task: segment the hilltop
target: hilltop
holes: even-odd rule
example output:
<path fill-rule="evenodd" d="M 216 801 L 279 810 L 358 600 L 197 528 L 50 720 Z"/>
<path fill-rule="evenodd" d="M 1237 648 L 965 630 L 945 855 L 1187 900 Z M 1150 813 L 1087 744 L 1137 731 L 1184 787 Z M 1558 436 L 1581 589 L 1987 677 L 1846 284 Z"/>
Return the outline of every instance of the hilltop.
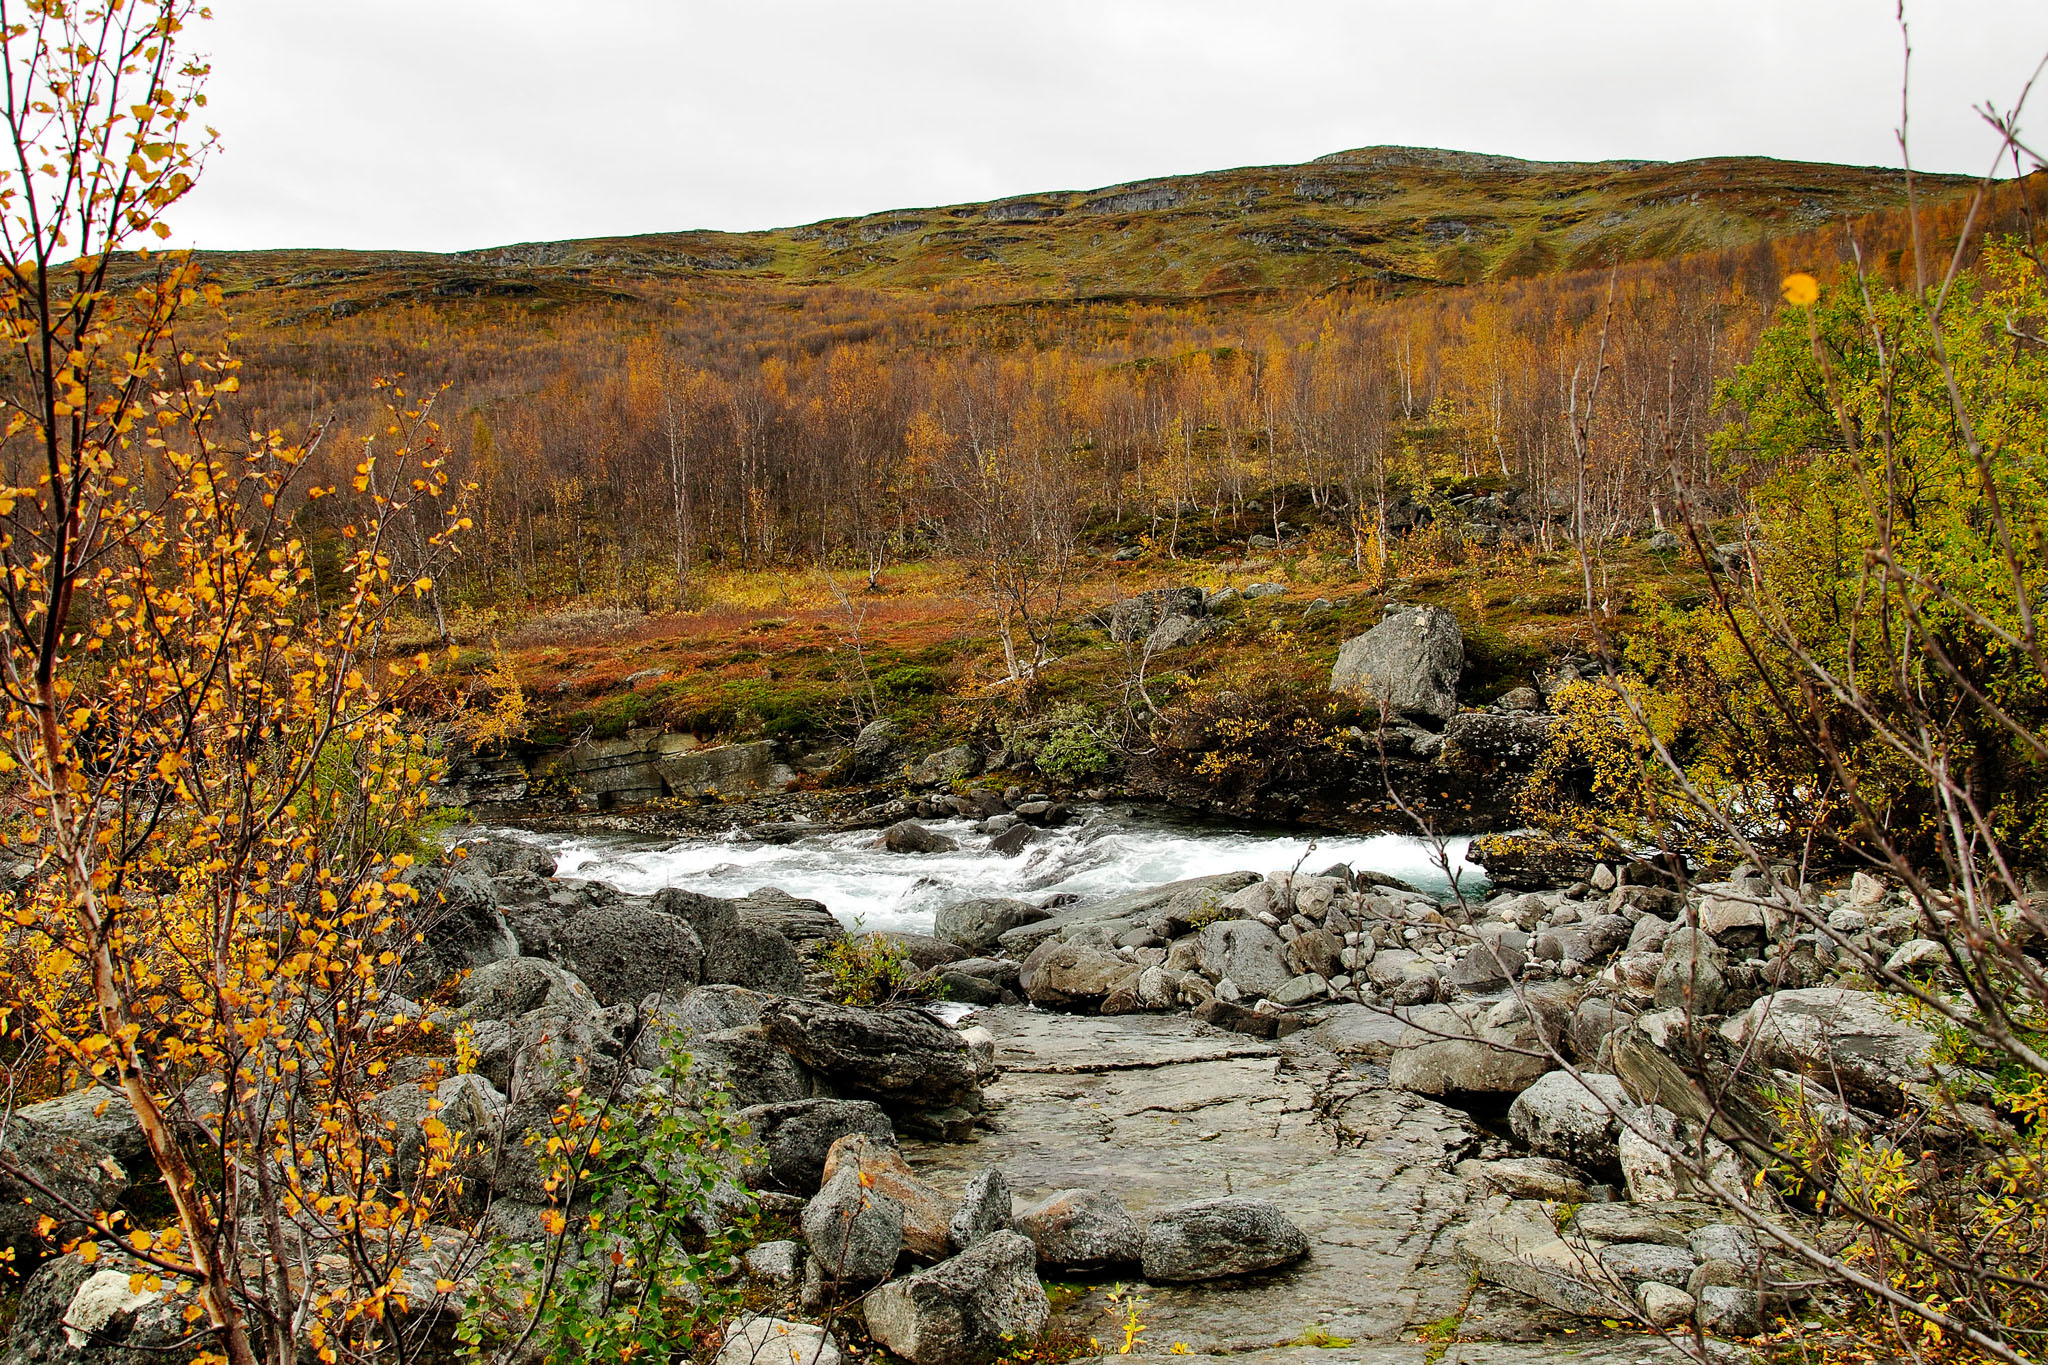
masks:
<path fill-rule="evenodd" d="M 1896 170 L 1732 157 L 1676 162 L 1543 163 L 1475 153 L 1375 146 L 1339 152 L 1297 165 L 1252 167 L 1159 178 L 1094 189 L 1033 192 L 980 203 L 896 209 L 759 232 L 692 231 L 498 246 L 454 253 L 288 250 L 205 254 L 210 270 L 258 312 L 298 318 L 321 308 L 344 313 L 396 301 L 495 298 L 543 303 L 627 299 L 645 282 L 712 278 L 793 284 L 835 283 L 892 290 L 929 290 L 959 284 L 995 285 L 1016 297 L 1074 300 L 1221 300 L 1366 287 L 1394 294 L 1738 247 L 1905 205 L 1905 176 Z M 1921 177 L 1929 198 L 1946 199 L 1970 183 L 1965 177 Z"/>

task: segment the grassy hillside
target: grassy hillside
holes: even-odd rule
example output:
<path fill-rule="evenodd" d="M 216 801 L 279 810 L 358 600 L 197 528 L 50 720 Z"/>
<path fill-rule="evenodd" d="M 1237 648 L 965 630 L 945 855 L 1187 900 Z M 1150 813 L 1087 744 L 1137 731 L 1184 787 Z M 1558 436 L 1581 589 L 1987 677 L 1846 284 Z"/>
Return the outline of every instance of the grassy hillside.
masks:
<path fill-rule="evenodd" d="M 476 298 L 540 303 L 602 300 L 632 293 L 635 280 L 712 277 L 921 290 L 959 284 L 997 285 L 1019 297 L 1187 300 L 1373 286 L 1388 292 L 1523 276 L 1742 245 L 1905 204 L 1904 176 L 1889 170 L 1733 157 L 1683 162 L 1539 163 L 1473 153 L 1382 147 L 1341 152 L 1301 165 L 1246 168 L 1150 180 L 1092 190 L 1026 194 L 986 203 L 894 210 L 751 234 L 697 231 L 504 246 L 453 254 L 293 250 L 211 254 L 206 262 L 246 311 L 283 319 L 347 313 L 388 303 Z M 1931 198 L 1948 198 L 1968 182 L 1934 176 L 1921 182 Z"/>

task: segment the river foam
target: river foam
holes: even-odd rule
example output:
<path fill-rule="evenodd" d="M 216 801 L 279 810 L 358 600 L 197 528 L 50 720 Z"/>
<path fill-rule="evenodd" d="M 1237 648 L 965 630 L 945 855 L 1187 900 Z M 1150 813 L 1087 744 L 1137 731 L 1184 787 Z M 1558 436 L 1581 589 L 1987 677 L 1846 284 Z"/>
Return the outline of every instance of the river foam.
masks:
<path fill-rule="evenodd" d="M 880 849 L 876 831 L 815 835 L 785 846 L 753 842 L 740 835 L 662 843 L 621 835 L 560 836 L 496 830 L 498 834 L 545 846 L 557 856 L 559 876 L 603 882 L 641 896 L 672 885 L 729 898 L 770 886 L 824 903 L 848 927 L 929 933 L 938 908 L 968 898 L 1006 896 L 1038 901 L 1059 894 L 1095 899 L 1191 877 L 1240 870 L 1263 874 L 1296 868 L 1311 874 L 1338 863 L 1399 877 L 1431 895 L 1449 895 L 1449 883 L 1426 840 L 1402 836 L 1320 836 L 1171 821 L 1147 814 L 1104 810 L 1059 829 L 1041 831 L 1033 844 L 1011 857 L 989 850 L 989 837 L 964 820 L 933 820 L 926 827 L 960 841 L 957 852 L 897 855 Z M 1467 839 L 1448 839 L 1445 849 L 1467 895 L 1484 886 L 1482 870 L 1463 861 Z"/>

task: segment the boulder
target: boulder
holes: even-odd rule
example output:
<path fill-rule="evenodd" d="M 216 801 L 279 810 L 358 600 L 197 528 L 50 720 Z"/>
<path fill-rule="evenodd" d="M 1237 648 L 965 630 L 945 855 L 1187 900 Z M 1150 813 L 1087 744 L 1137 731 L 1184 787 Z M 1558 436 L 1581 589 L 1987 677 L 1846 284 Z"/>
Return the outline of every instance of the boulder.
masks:
<path fill-rule="evenodd" d="M 1424 1005 L 1436 1000 L 1443 983 L 1438 965 L 1412 949 L 1394 948 L 1377 951 L 1366 967 L 1367 979 L 1386 1004 L 1398 1006 Z"/>
<path fill-rule="evenodd" d="M 846 930 L 821 902 L 792 896 L 778 888 L 764 886 L 733 902 L 741 923 L 775 930 L 802 955 L 815 953 L 830 944 L 847 938 Z"/>
<path fill-rule="evenodd" d="M 1113 992 L 1134 984 L 1141 970 L 1137 965 L 1103 949 L 1077 943 L 1050 940 L 1038 946 L 1024 962 L 1021 977 L 1022 988 L 1034 1004 L 1049 1008 L 1074 1011 L 1094 1010 Z"/>
<path fill-rule="evenodd" d="M 958 840 L 931 830 L 914 820 L 905 820 L 890 826 L 883 832 L 880 843 L 887 851 L 905 854 L 930 854 L 958 851 Z"/>
<path fill-rule="evenodd" d="M 1008 1230 L 1012 1227 L 1012 1196 L 1006 1181 L 996 1167 L 991 1166 L 971 1178 L 956 1209 L 948 1222 L 948 1241 L 954 1251 L 965 1250 L 997 1232 Z"/>
<path fill-rule="evenodd" d="M 886 1113 L 873 1102 L 856 1100 L 813 1099 L 785 1103 L 751 1106 L 738 1110 L 733 1117 L 750 1128 L 752 1141 L 763 1151 L 769 1180 L 782 1190 L 806 1195 L 818 1189 L 831 1146 L 849 1133 L 860 1133 L 879 1143 L 894 1143 L 894 1128 Z"/>
<path fill-rule="evenodd" d="M 771 1040 L 766 1030 L 757 1025 L 697 1035 L 688 1045 L 693 1079 L 724 1086 L 734 1107 L 744 1107 L 792 1102 L 818 1097 L 820 1086 L 817 1078 Z"/>
<path fill-rule="evenodd" d="M 1537 1154 L 1571 1162 L 1591 1170 L 1609 1171 L 1618 1165 L 1619 1115 L 1636 1107 L 1617 1076 L 1584 1072 L 1579 1079 L 1560 1069 L 1541 1076 L 1516 1098 L 1508 1111 L 1511 1130 Z"/>
<path fill-rule="evenodd" d="M 1001 898 L 978 898 L 943 907 L 936 914 L 933 933 L 937 938 L 958 944 L 974 953 L 985 953 L 996 948 L 1002 935 L 1011 930 L 1049 918 L 1052 912 L 1020 900 Z"/>
<path fill-rule="evenodd" d="M 1586 1173 L 1566 1162 L 1544 1157 L 1527 1157 L 1485 1161 L 1469 1159 L 1457 1163 L 1456 1172 L 1483 1191 L 1494 1191 L 1516 1200 L 1540 1200 L 1582 1205 L 1595 1197 L 1591 1179 Z"/>
<path fill-rule="evenodd" d="M 14 1118 L 46 1133 L 66 1135 L 105 1149 L 131 1177 L 142 1178 L 154 1171 L 154 1160 L 145 1135 L 124 1092 L 99 1085 L 89 1085 L 57 1097 L 16 1109 Z"/>
<path fill-rule="evenodd" d="M 1142 1274 L 1153 1283 L 1201 1281 L 1251 1273 L 1287 1264 L 1308 1254 L 1308 1237 L 1268 1200 L 1228 1196 L 1170 1209 L 1157 1215 L 1144 1229 L 1141 1250 Z"/>
<path fill-rule="evenodd" d="M 1605 1318 L 1631 1316 L 1633 1306 L 1624 1301 L 1605 1283 L 1590 1250 L 1566 1243 L 1547 1218 L 1519 1204 L 1500 1213 L 1475 1219 L 1456 1232 L 1455 1249 L 1476 1277 L 1574 1315 Z"/>
<path fill-rule="evenodd" d="M 843 1357 L 828 1331 L 821 1326 L 762 1315 L 755 1315 L 740 1319 L 726 1330 L 723 1344 L 713 1360 L 713 1365 L 841 1365 Z M 794 1247 L 795 1243 L 770 1244 Z"/>
<path fill-rule="evenodd" d="M 1254 997 L 1272 995 L 1285 986 L 1293 974 L 1285 961 L 1283 941 L 1270 927 L 1256 920 L 1228 920 L 1209 924 L 1200 930 L 1197 942 L 1197 960 L 1201 973 L 1213 981 L 1228 979 L 1243 993 Z"/>
<path fill-rule="evenodd" d="M 1675 1286 L 1656 1282 L 1647 1282 L 1637 1288 L 1637 1298 L 1648 1326 L 1660 1331 L 1667 1330 L 1688 1320 L 1694 1313 L 1695 1301 L 1690 1294 Z"/>
<path fill-rule="evenodd" d="M 901 1233 L 904 1247 L 917 1255 L 937 1260 L 951 1253 L 949 1226 L 954 1207 L 941 1193 L 915 1175 L 892 1141 L 884 1142 L 863 1134 L 850 1134 L 836 1141 L 828 1153 L 821 1183 L 829 1187 L 841 1169 L 850 1166 L 857 1172 L 862 1185 L 895 1201 L 903 1212 Z"/>
<path fill-rule="evenodd" d="M 562 947 L 569 965 L 602 1004 L 636 1003 L 650 993 L 665 991 L 679 993 L 703 980 L 704 948 L 688 923 L 655 909 L 650 901 L 633 900 L 616 905 L 593 906 L 572 917 L 562 928 Z"/>
<path fill-rule="evenodd" d="M 862 1009 L 812 1000 L 776 997 L 763 1006 L 762 1021 L 772 1040 L 845 1093 L 866 1096 L 899 1110 L 927 1110 L 956 1107 L 978 1112 L 982 1104 L 978 1070 L 961 1036 L 923 1011 L 911 1008 Z"/>
<path fill-rule="evenodd" d="M 1061 1190 L 1020 1212 L 1015 1219 L 1014 1228 L 1032 1241 L 1040 1264 L 1066 1269 L 1087 1269 L 1137 1261 L 1141 1251 L 1141 1234 L 1138 1225 L 1115 1195 L 1098 1189 Z"/>
<path fill-rule="evenodd" d="M 810 1259 L 826 1279 L 839 1284 L 865 1286 L 879 1282 L 892 1272 L 903 1249 L 904 1209 L 893 1198 L 863 1185 L 859 1169 L 850 1162 L 825 1183 L 803 1209 L 801 1224 Z"/>
<path fill-rule="evenodd" d="M 1344 642 L 1332 673 L 1330 691 L 1354 695 L 1369 703 L 1383 704 L 1393 716 L 1428 719 L 1440 725 L 1458 712 L 1456 690 L 1464 659 L 1463 635 L 1453 614 L 1435 607 L 1389 608 L 1384 620 L 1367 632 Z"/>
<path fill-rule="evenodd" d="M 1751 1047 L 1764 1065 L 1811 1078 L 1825 1090 L 1838 1093 L 1865 1107 L 1896 1112 L 1906 1101 L 1908 1088 L 1933 1081 L 1930 1054 L 1936 1040 L 1931 1033 L 1904 1019 L 1886 996 L 1868 992 L 1826 987 L 1777 992 L 1759 999 L 1722 1029 L 1735 1045 Z"/>
<path fill-rule="evenodd" d="M 1050 1321 L 1050 1305 L 1035 1272 L 1033 1244 L 1017 1233 L 997 1231 L 951 1259 L 878 1288 L 866 1297 L 862 1310 L 870 1334 L 896 1356 L 916 1365 L 988 1365 L 1038 1338 Z"/>
<path fill-rule="evenodd" d="M 706 952 L 703 979 L 706 983 L 734 985 L 770 994 L 801 995 L 805 988 L 803 966 L 792 944 L 779 932 L 757 924 L 735 923 L 729 932 L 716 939 L 703 939 Z"/>
<path fill-rule="evenodd" d="M 1436 1096 L 1464 1093 L 1520 1094 L 1554 1065 L 1542 1048 L 1546 1034 L 1554 1039 L 1560 1031 L 1561 1020 L 1533 1021 L 1519 1000 L 1509 998 L 1494 1005 L 1466 1004 L 1419 1007 L 1408 1015 L 1409 1027 L 1397 1038 L 1389 1067 L 1389 1083 L 1400 1089 Z M 1541 1011 L 1548 1007 L 1544 999 L 1531 993 L 1528 1000 Z"/>

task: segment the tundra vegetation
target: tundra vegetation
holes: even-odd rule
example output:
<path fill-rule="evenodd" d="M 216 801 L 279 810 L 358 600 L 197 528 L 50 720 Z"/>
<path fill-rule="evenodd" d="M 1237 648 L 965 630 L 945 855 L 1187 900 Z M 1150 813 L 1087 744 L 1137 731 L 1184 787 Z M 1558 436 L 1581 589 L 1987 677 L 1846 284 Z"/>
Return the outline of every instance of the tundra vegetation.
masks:
<path fill-rule="evenodd" d="M 2042 183 L 2011 114 L 1994 119 L 2015 174 L 1977 184 L 1810 167 L 1815 210 L 1768 164 L 1559 167 L 1378 148 L 1320 165 L 947 211 L 974 231 L 896 217 L 719 241 L 700 235 L 433 258 L 154 252 L 212 148 L 189 0 L 49 0 L 0 10 L 11 156 L 0 171 L 0 409 L 7 973 L 0 994 L 10 1112 L 0 1151 L 16 1270 L 62 1270 L 69 1344 L 208 1360 L 679 1359 L 829 1351 L 848 1324 L 922 1365 L 1079 1353 L 1054 1331 L 1038 1266 L 1137 1264 L 1159 1284 L 1263 1272 L 1303 1257 L 1307 1236 L 1260 1199 L 1205 1200 L 1136 1225 L 1120 1207 L 1068 1190 L 1017 1218 L 993 1169 L 946 1208 L 894 1150 L 892 1127 L 955 1138 L 979 1121 L 987 1049 L 901 1004 L 1024 981 L 995 957 L 918 962 L 919 945 L 845 934 L 786 896 L 732 904 L 673 890 L 603 943 L 616 903 L 551 884 L 513 850 L 479 873 L 435 835 L 443 764 L 661 729 L 792 745 L 907 728 L 929 746 L 967 739 L 1056 790 L 1116 782 L 1286 817 L 1333 771 L 1371 774 L 1442 739 L 1327 683 L 1337 646 L 1397 602 L 1456 614 L 1469 703 L 1545 683 L 1548 736 L 1513 818 L 1592 860 L 1747 867 L 1718 898 L 1868 986 L 1933 1040 L 1933 1065 L 1878 1127 L 1781 1069 L 1760 1075 L 1699 986 L 1719 965 L 1693 899 L 1674 1030 L 1638 1059 L 1664 1109 L 1601 1101 L 1665 1171 L 1831 1295 L 1815 1329 L 1775 1290 L 1746 1332 L 1812 1359 L 2040 1360 L 2048 1263 L 2044 560 L 2048 291 L 2033 225 Z M 1912 943 L 1884 952 L 1815 884 L 1880 870 L 1912 916 Z M 121 1183 L 24 1110 L 92 1088 L 71 1126 L 133 1114 Z M 1292 959 L 1323 985 L 1365 947 L 1311 926 L 1288 880 Z M 1488 1046 L 1599 1084 L 1589 1057 L 1542 1028 Z M 1219 957 L 1257 936 L 1214 896 L 1178 925 Z M 1087 999 L 1085 946 L 1052 941 L 1031 964 Z M 581 918 L 527 906 L 511 955 L 499 893 L 535 882 Z M 1703 1361 L 1707 1322 L 1623 1304 Z M 1122 1354 L 1142 1347 L 1144 1298 L 1113 1292 Z M 1393 782 L 1350 814 L 1424 821 Z M 994 902 L 988 948 L 1038 921 Z M 772 1281 L 823 1326 L 760 1312 Z M 727 1089 L 788 1084 L 803 1094 L 736 1108 Z M 1204 1020 L 1273 1020 L 1212 993 Z M 1231 216 L 1283 188 L 1299 205 Z M 1546 1008 L 1506 973 L 1526 1022 Z"/>

